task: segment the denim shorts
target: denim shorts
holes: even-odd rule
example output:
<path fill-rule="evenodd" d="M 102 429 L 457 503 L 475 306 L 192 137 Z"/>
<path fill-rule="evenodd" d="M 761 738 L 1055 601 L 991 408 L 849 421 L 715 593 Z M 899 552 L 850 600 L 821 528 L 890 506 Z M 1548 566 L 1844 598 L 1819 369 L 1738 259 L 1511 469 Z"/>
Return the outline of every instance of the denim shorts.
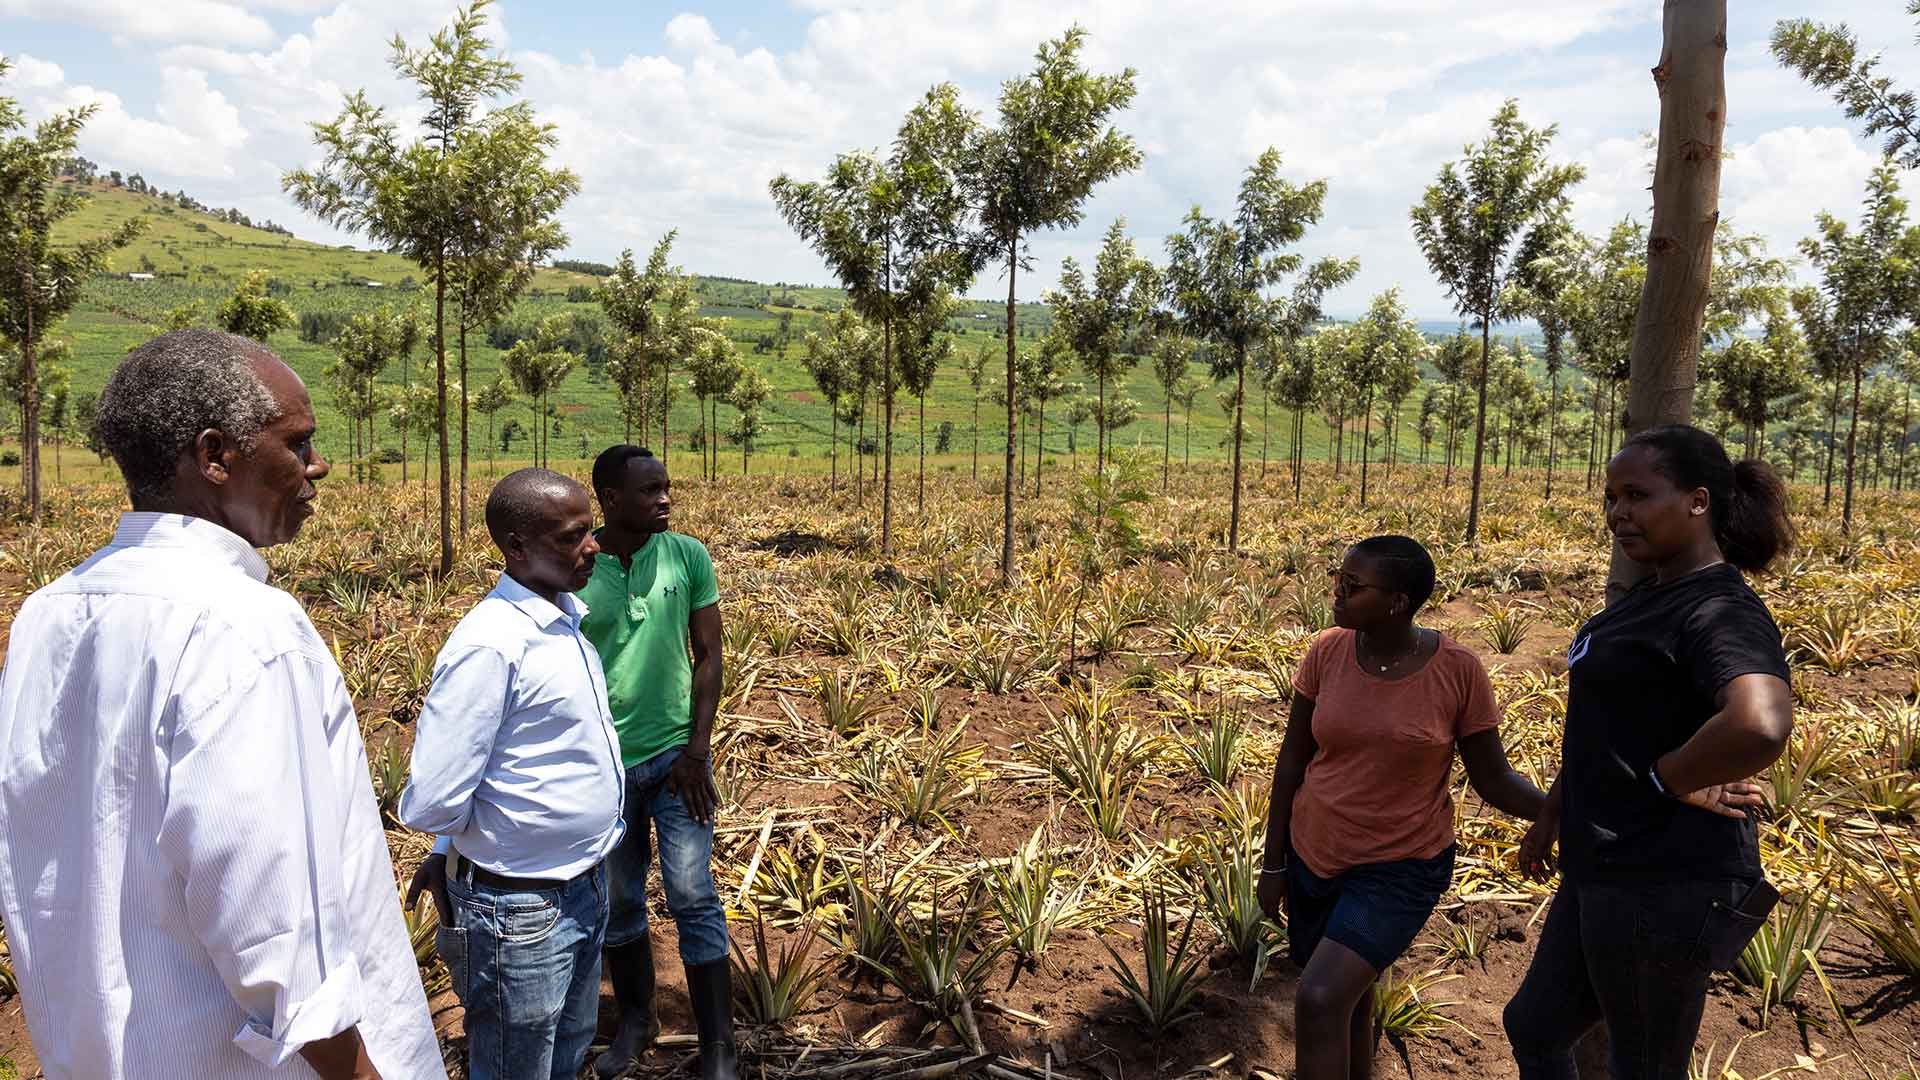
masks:
<path fill-rule="evenodd" d="M 648 932 L 647 883 L 654 863 L 655 837 L 665 898 L 679 934 L 679 950 L 684 964 L 699 965 L 725 959 L 730 952 L 726 916 L 712 878 L 711 865 L 714 825 L 695 822 L 679 797 L 665 788 L 667 772 L 682 751 L 677 747 L 626 769 L 625 835 L 608 858 L 610 913 L 605 943 L 612 948 L 631 943 Z"/>
<path fill-rule="evenodd" d="M 1314 874 L 1297 855 L 1290 854 L 1287 866 L 1286 912 L 1290 957 L 1302 969 L 1322 939 L 1332 940 L 1353 950 L 1377 971 L 1385 971 L 1408 949 L 1451 883 L 1455 849 L 1452 845 L 1431 859 L 1411 859 L 1355 866 L 1329 879 Z"/>

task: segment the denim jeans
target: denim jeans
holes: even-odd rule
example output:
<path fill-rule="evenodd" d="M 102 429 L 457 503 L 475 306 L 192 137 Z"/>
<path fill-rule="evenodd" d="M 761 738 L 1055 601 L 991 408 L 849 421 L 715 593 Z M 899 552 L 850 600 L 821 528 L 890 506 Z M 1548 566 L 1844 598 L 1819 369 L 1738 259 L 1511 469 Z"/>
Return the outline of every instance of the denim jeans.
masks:
<path fill-rule="evenodd" d="M 1738 905 L 1753 883 L 1744 879 L 1666 880 L 1629 885 L 1563 884 L 1554 898 L 1523 983 L 1505 1008 L 1505 1026 L 1522 1080 L 1576 1080 L 1572 1046 L 1603 1019 L 1607 1024 L 1611 1080 L 1685 1080 L 1702 1016 L 1711 967 L 1708 955 L 1716 937 L 1740 933 L 1738 928 L 1720 925 L 1726 916 L 1714 904 Z"/>
<path fill-rule="evenodd" d="M 604 863 L 561 887 L 531 892 L 508 891 L 449 877 L 448 888 L 456 925 L 437 930 L 436 941 L 465 1011 L 470 1080 L 574 1080 L 582 1067 L 597 1021 L 600 981 L 600 961 L 607 915 L 606 867 Z"/>
<path fill-rule="evenodd" d="M 713 825 L 696 823 L 679 797 L 664 787 L 668 771 L 681 752 L 677 747 L 627 769 L 625 836 L 608 858 L 611 904 L 606 939 L 608 947 L 632 942 L 648 931 L 646 887 L 652 863 L 653 835 L 657 833 L 661 873 L 668 906 L 679 932 L 679 950 L 684 965 L 699 965 L 727 958 L 730 950 L 725 912 L 718 899 L 711 872 Z"/>

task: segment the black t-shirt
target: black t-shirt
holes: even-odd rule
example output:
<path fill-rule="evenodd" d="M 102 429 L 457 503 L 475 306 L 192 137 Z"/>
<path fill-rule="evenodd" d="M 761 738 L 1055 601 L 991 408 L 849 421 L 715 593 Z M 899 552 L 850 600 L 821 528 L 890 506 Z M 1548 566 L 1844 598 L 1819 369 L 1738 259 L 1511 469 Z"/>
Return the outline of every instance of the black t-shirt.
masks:
<path fill-rule="evenodd" d="M 1755 823 L 1719 816 L 1658 794 L 1644 776 L 1654 760 L 1686 743 L 1716 712 L 1715 696 L 1732 678 L 1753 673 L 1790 676 L 1779 631 L 1765 606 L 1734 567 L 1721 562 L 1660 586 L 1650 579 L 1586 623 L 1575 638 L 1568 655 L 1570 685 L 1563 746 L 1561 860 L 1566 878 L 1585 881 L 1657 877 L 1692 878 L 1757 877 L 1761 873 Z"/>

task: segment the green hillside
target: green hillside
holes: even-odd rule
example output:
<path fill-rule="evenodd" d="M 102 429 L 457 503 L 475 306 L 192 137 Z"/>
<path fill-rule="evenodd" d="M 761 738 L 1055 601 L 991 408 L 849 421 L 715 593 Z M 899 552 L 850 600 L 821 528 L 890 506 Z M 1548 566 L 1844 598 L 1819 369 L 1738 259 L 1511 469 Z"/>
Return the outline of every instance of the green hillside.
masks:
<path fill-rule="evenodd" d="M 74 395 L 97 393 L 119 356 L 154 333 L 173 310 L 192 304 L 207 320 L 247 271 L 267 270 L 277 293 L 299 313 L 351 313 L 384 304 L 431 306 L 417 267 L 392 254 L 318 244 L 236 224 L 153 197 L 97 182 L 90 205 L 68 222 L 69 235 L 98 233 L 138 215 L 150 223 L 144 237 L 114 257 L 114 274 L 95 279 L 78 309 L 53 335 L 69 341 Z M 696 276 L 704 314 L 723 318 L 744 359 L 775 387 L 755 455 L 762 464 L 793 457 L 826 458 L 830 417 L 799 361 L 808 329 L 845 302 L 839 289 Z M 622 435 L 615 395 L 603 375 L 598 349 L 553 398 L 562 418 L 551 444 L 556 457 L 590 452 Z M 605 331 L 603 316 L 585 294 L 595 277 L 545 268 L 505 324 L 523 326 L 555 312 L 577 318 L 586 331 Z M 320 374 L 334 357 L 328 347 L 288 329 L 268 343 L 314 387 L 324 448 L 338 455 L 345 449 L 345 425 L 329 399 Z M 971 451 L 974 394 L 957 364 L 940 373 L 926 404 L 927 442 L 933 445 L 943 422 L 952 425 L 950 449 L 955 455 Z M 1001 351 L 1005 304 L 969 300 L 949 324 L 957 353 L 971 354 L 986 344 Z M 1141 419 L 1117 436 L 1118 444 L 1159 446 L 1164 412 L 1161 395 L 1144 361 L 1128 379 L 1125 389 L 1141 406 Z M 1223 457 L 1228 426 L 1215 391 L 1207 390 L 1196 399 L 1190 440 L 1195 458 Z M 469 334 L 470 385 L 477 387 L 495 378 L 501 353 L 481 334 Z M 683 390 L 671 419 L 674 452 L 686 449 L 699 425 L 697 402 Z M 895 451 L 917 455 L 918 403 L 901 400 Z M 1045 436 L 1048 453 L 1066 453 L 1071 439 L 1063 401 L 1050 410 Z M 1049 318 L 1043 305 L 1021 304 L 1016 314 L 1019 337 L 1030 340 L 1044 334 Z M 431 372 L 432 356 L 422 349 L 406 367 L 391 367 L 385 381 L 395 385 Z M 991 400 L 980 407 L 983 450 L 1004 436 Z M 519 403 L 500 414 L 498 423 L 532 424 L 532 409 Z M 1326 427 L 1316 417 L 1307 425 L 1311 452 L 1325 453 Z M 1274 410 L 1272 454 L 1283 452 L 1285 417 Z M 1180 455 L 1187 418 L 1175 405 L 1174 453 Z M 1258 401 L 1250 403 L 1251 454 L 1259 451 Z M 473 456 L 483 456 L 484 420 L 475 416 Z M 722 453 L 723 467 L 738 467 L 738 450 Z M 1084 425 L 1075 441 L 1083 450 L 1093 433 Z M 698 264 L 699 252 L 682 250 L 679 261 Z M 382 427 L 379 443 L 397 443 L 398 436 Z M 515 443 L 507 455 L 524 456 L 524 443 Z M 130 280 L 135 273 L 152 273 L 153 280 Z"/>

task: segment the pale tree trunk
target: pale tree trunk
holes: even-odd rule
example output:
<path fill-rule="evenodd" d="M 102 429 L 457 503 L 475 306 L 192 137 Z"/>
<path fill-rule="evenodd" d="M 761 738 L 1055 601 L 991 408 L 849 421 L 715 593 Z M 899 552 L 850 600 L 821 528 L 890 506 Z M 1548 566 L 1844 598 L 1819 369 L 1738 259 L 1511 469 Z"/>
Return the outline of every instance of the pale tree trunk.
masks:
<path fill-rule="evenodd" d="M 1244 377 L 1247 360 L 1243 347 L 1238 352 L 1236 387 L 1234 396 L 1233 427 L 1232 493 L 1230 514 L 1229 553 L 1237 553 L 1241 512 L 1242 453 L 1244 404 Z"/>
<path fill-rule="evenodd" d="M 460 455 L 458 481 L 458 488 L 460 508 L 459 517 L 459 527 L 463 538 L 469 529 L 468 472 L 469 457 L 468 448 L 469 435 L 468 360 L 466 341 L 467 328 L 464 324 L 459 328 L 458 363 L 460 390 Z"/>
<path fill-rule="evenodd" d="M 439 573 L 443 577 L 451 573 L 454 554 L 451 524 L 450 458 L 448 445 L 446 356 L 444 338 L 444 302 L 446 267 L 443 253 L 436 262 L 436 340 L 437 426 L 439 469 L 439 513 L 440 547 Z"/>
<path fill-rule="evenodd" d="M 1653 74 L 1661 103 L 1646 275 L 1631 354 L 1626 424 L 1628 435 L 1659 425 L 1689 420 L 1698 372 L 1702 325 L 1710 278 L 1726 117 L 1725 76 L 1727 0 L 1666 0 L 1663 52 Z M 1650 572 L 1625 558 L 1615 545 L 1606 590 L 1610 602 Z"/>
<path fill-rule="evenodd" d="M 22 451 L 23 485 L 27 496 L 30 523 L 39 525 L 42 518 L 42 504 L 39 478 L 39 416 L 40 408 L 32 297 L 38 286 L 29 273 L 26 283 L 27 300 L 24 306 L 26 333 L 21 345 L 22 367 Z"/>
<path fill-rule="evenodd" d="M 1481 488 L 1484 462 L 1487 385 L 1489 380 L 1490 336 L 1491 318 L 1483 312 L 1481 319 L 1483 326 L 1483 351 L 1477 374 L 1478 394 L 1475 423 L 1473 463 L 1470 480 L 1470 499 L 1465 540 L 1470 544 L 1476 543 L 1479 517 Z"/>
<path fill-rule="evenodd" d="M 1014 502 L 1016 358 L 1015 283 L 1018 259 L 1018 235 L 1008 239 L 1008 283 L 1006 340 L 1007 344 L 1005 393 L 1007 408 L 1007 427 L 1004 468 L 1002 542 L 1000 557 L 1000 577 L 1003 586 L 1010 585 L 1014 568 L 1014 529 L 1013 516 Z"/>

